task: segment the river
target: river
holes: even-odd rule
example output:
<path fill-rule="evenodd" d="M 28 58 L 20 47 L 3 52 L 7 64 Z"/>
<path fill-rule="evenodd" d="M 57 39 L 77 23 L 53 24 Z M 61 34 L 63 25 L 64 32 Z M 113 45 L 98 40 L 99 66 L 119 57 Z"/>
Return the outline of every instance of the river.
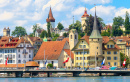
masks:
<path fill-rule="evenodd" d="M 42 78 L 0 78 L 0 82 L 129 82 L 130 80 L 130 76 L 103 76 L 99 77 L 56 77 Z"/>

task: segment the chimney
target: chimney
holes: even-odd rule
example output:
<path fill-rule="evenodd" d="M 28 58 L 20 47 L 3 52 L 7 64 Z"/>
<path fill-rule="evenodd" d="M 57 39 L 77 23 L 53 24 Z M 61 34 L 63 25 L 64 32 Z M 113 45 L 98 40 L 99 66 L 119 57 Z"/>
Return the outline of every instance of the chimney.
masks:
<path fill-rule="evenodd" d="M 20 35 L 19 37 L 19 41 L 21 39 Z"/>

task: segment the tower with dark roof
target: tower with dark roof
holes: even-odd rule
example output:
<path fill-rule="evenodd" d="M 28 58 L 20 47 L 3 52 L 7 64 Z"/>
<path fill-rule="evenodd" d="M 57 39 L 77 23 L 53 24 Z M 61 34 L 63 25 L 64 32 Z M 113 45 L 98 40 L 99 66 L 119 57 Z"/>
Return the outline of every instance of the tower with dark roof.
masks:
<path fill-rule="evenodd" d="M 8 26 L 7 30 L 5 27 L 3 30 L 3 36 L 10 36 L 10 30 Z"/>
<path fill-rule="evenodd" d="M 50 22 L 53 29 L 54 27 L 55 29 L 55 18 L 53 16 L 52 11 L 50 6 L 49 15 L 48 13 L 48 18 L 46 20 L 47 23 Z"/>
<path fill-rule="evenodd" d="M 84 13 L 81 18 L 82 30 L 83 32 L 85 29 L 86 22 L 85 21 L 89 19 L 89 15 L 87 14 L 87 10 L 85 6 L 85 10 Z"/>
<path fill-rule="evenodd" d="M 90 55 L 94 55 L 94 57 L 96 53 L 97 56 L 102 55 L 102 36 L 101 36 L 99 31 L 98 28 L 97 24 L 96 11 L 96 7 L 95 9 L 95 14 L 94 21 L 93 30 L 89 38 L 89 43 L 90 43 L 89 47 L 90 45 L 89 51 L 90 49 Z"/>

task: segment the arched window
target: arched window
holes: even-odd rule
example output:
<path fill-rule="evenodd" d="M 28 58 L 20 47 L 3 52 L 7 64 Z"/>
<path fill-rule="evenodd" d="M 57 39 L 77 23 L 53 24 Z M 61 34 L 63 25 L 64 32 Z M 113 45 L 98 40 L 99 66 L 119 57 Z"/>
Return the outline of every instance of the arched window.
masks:
<path fill-rule="evenodd" d="M 77 39 L 77 35 L 75 35 L 75 39 Z"/>
<path fill-rule="evenodd" d="M 24 61 L 23 59 L 23 63 L 26 63 L 25 59 Z"/>
<path fill-rule="evenodd" d="M 72 36 L 71 34 L 71 38 L 72 40 Z"/>

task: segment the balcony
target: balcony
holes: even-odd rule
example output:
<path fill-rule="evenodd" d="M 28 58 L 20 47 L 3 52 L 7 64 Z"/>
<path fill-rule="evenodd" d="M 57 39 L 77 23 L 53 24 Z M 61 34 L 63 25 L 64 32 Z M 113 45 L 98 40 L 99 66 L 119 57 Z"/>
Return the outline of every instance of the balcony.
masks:
<path fill-rule="evenodd" d="M 95 62 L 95 59 L 91 59 L 89 60 L 87 61 L 89 62 Z M 102 62 L 104 60 L 98 59 L 100 60 L 96 60 L 96 62 Z"/>
<path fill-rule="evenodd" d="M 22 54 L 28 54 L 28 52 L 22 52 Z"/>

